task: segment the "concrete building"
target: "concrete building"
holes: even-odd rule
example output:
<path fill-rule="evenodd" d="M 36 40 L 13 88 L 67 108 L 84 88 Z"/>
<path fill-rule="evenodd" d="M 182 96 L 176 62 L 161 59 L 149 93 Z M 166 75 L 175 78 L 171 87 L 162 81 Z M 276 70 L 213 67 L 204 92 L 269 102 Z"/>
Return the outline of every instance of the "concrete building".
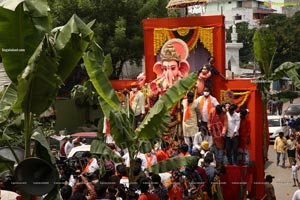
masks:
<path fill-rule="evenodd" d="M 223 14 L 225 17 L 225 27 L 228 28 L 232 26 L 234 19 L 236 23 L 243 22 L 248 22 L 249 24 L 249 28 L 257 27 L 259 24 L 260 20 L 261 20 L 266 16 L 276 11 L 272 8 L 267 6 L 269 5 L 264 1 L 260 0 L 251 0 L 253 1 L 247 0 L 243 1 L 231 0 L 208 0 L 208 2 L 206 6 L 205 13 L 200 14 L 204 16 L 209 15 L 218 15 Z"/>

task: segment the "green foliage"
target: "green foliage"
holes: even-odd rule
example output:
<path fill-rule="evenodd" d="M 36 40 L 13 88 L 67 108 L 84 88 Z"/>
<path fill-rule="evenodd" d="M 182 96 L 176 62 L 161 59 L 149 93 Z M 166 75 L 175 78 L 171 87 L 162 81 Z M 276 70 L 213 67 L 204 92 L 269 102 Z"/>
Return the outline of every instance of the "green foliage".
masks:
<path fill-rule="evenodd" d="M 117 96 L 116 95 L 114 90 L 110 83 L 110 82 L 104 71 L 106 67 L 103 65 L 111 65 L 110 57 L 109 55 L 105 56 L 104 57 L 103 50 L 95 43 L 93 43 L 87 51 L 83 54 L 83 58 L 85 66 L 91 81 L 99 96 L 104 99 L 104 101 L 100 101 L 100 104 L 104 113 L 107 118 L 109 118 L 110 110 L 112 109 L 116 110 L 120 110 L 121 108 L 120 102 Z M 106 102 L 102 105 L 101 102 Z M 103 62 L 105 60 L 108 62 Z"/>
<path fill-rule="evenodd" d="M 92 40 L 94 33 L 90 28 L 91 24 L 87 25 L 80 20 L 76 15 L 73 15 L 66 25 L 55 29 L 55 35 L 50 32 L 50 28 L 49 8 L 46 0 L 37 1 L 33 0 L 20 1 L 20 0 L 0 1 L 0 43 L 1 55 L 5 70 L 12 82 L 14 87 L 10 86 L 3 95 L 0 104 L 0 119 L 3 126 L 1 132 L 0 139 L 10 143 L 9 133 L 15 134 L 19 130 L 18 133 L 22 133 L 23 137 L 19 142 L 24 142 L 25 152 L 25 158 L 33 156 L 41 158 L 54 165 L 55 161 L 51 153 L 43 132 L 39 130 L 32 131 L 34 126 L 34 115 L 38 116 L 48 108 L 52 104 L 56 97 L 59 88 L 64 80 L 73 69 Z M 45 199 L 58 199 L 59 192 L 59 188 L 56 187 L 48 193 Z M 32 139 L 36 142 L 32 154 L 30 143 Z M 22 199 L 31 199 L 25 190 Z M 12 116 L 11 108 L 15 112 L 22 113 L 22 115 Z M 22 126 L 23 130 L 19 129 Z M 8 119 L 4 120 L 6 116 Z"/>
<path fill-rule="evenodd" d="M 149 17 L 154 18 L 167 17 L 167 11 L 165 7 L 169 0 L 150 0 L 146 1 L 142 0 L 119 1 L 111 0 L 100 0 L 96 1 L 92 0 L 66 0 L 62 1 L 58 0 L 52 0 L 50 3 L 50 7 L 53 14 L 53 22 L 55 26 L 60 26 L 66 23 L 71 16 L 72 13 L 76 13 L 83 21 L 87 22 L 96 19 L 93 29 L 95 33 L 95 40 L 103 49 L 107 53 L 111 53 L 113 72 L 110 78 L 118 79 L 122 69 L 120 68 L 125 61 L 134 61 L 140 64 L 144 54 L 142 19 L 149 18 Z"/>
<path fill-rule="evenodd" d="M 271 76 L 272 70 L 273 59 L 276 52 L 276 44 L 274 36 L 270 33 L 268 33 L 264 32 L 264 29 L 257 29 L 253 37 L 253 43 L 254 53 L 256 60 L 257 61 L 262 74 L 263 74 L 266 79 L 270 77 Z"/>
<path fill-rule="evenodd" d="M 123 159 L 115 154 L 104 142 L 97 140 L 93 140 L 91 146 L 91 153 L 100 155 L 100 156 L 106 160 L 111 160 L 116 163 L 123 162 Z"/>
<path fill-rule="evenodd" d="M 266 29 L 274 35 L 277 43 L 277 55 L 274 60 L 274 65 L 273 69 L 277 68 L 281 64 L 285 62 L 295 62 L 299 61 L 300 53 L 299 51 L 300 45 L 299 41 L 300 37 L 300 31 L 299 22 L 300 10 L 291 17 L 287 17 L 281 14 L 272 14 L 268 16 L 262 20 L 262 24 L 269 26 Z"/>
<path fill-rule="evenodd" d="M 159 173 L 168 172 L 174 170 L 175 170 L 174 166 L 197 166 L 198 162 L 198 157 L 192 156 L 188 157 L 175 157 L 165 160 L 162 161 L 156 164 L 155 164 L 149 168 L 148 167 L 149 172 L 155 173 Z"/>
<path fill-rule="evenodd" d="M 11 107 L 16 103 L 17 99 L 17 94 L 16 89 L 13 84 L 10 84 L 9 86 L 4 89 L 2 95 L 0 103 L 0 123 L 2 123 L 7 120 L 9 116 L 12 112 Z"/>
<path fill-rule="evenodd" d="M 300 68 L 300 62 L 293 63 L 291 62 L 284 62 L 286 63 L 282 63 L 278 68 L 276 68 L 272 74 L 271 80 L 278 80 L 284 77 L 289 77 L 293 83 L 296 88 L 300 88 L 300 77 L 298 72 Z"/>
<path fill-rule="evenodd" d="M 98 102 L 98 96 L 91 82 L 89 80 L 85 82 L 84 81 L 83 85 L 76 85 L 72 88 L 71 93 L 71 98 L 75 99 L 75 102 L 84 105 L 96 105 Z"/>
<path fill-rule="evenodd" d="M 23 3 L 17 4 L 18 6 L 13 10 L 9 10 L 2 7 L 7 1 L 3 1 L 0 3 L 0 41 L 2 61 L 5 68 L 7 74 L 14 84 L 18 83 L 17 82 L 18 75 L 22 73 L 26 66 L 28 61 L 39 45 L 44 35 L 49 29 L 48 17 L 48 13 L 47 6 L 44 5 L 47 0 L 43 0 L 38 2 L 32 0 L 28 0 Z M 23 6 L 24 3 L 28 10 L 25 13 Z M 32 22 L 39 22 L 39 25 L 36 25 Z M 32 6 L 33 3 L 36 2 L 36 6 Z M 29 13 L 35 13 L 32 15 Z"/>

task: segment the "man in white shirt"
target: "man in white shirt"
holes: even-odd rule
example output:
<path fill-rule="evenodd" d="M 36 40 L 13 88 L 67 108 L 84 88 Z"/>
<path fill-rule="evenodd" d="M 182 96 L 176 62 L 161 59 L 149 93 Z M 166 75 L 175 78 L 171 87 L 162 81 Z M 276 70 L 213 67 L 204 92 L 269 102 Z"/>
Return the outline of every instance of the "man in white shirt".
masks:
<path fill-rule="evenodd" d="M 72 149 L 73 147 L 73 142 L 71 137 L 69 136 L 67 136 L 67 141 L 64 147 L 64 150 L 67 157 L 68 155 Z"/>
<path fill-rule="evenodd" d="M 87 159 L 87 163 L 84 169 L 83 170 L 84 173 L 92 174 L 93 173 L 97 170 L 99 169 L 99 167 L 98 162 L 96 158 L 92 157 L 92 154 L 88 151 L 87 151 L 82 154 L 82 157 Z"/>
<path fill-rule="evenodd" d="M 219 103 L 216 98 L 211 95 L 208 87 L 205 87 L 204 90 L 203 95 L 198 97 L 196 100 L 195 100 L 198 106 L 200 112 L 201 118 L 201 131 L 208 131 L 207 124 L 208 120 L 208 116 L 211 108 L 215 107 L 220 104 Z"/>
<path fill-rule="evenodd" d="M 135 117 L 135 127 L 137 127 L 142 120 L 145 114 L 145 99 L 144 94 L 140 91 L 138 89 L 137 83 L 135 82 L 131 84 L 130 101 L 130 106 L 134 113 Z"/>
<path fill-rule="evenodd" d="M 233 104 L 229 106 L 229 111 L 227 112 L 228 126 L 227 132 L 225 140 L 225 144 L 227 160 L 228 160 L 229 164 L 238 164 L 237 158 L 238 156 L 238 149 L 239 131 L 238 133 L 240 126 L 240 119 L 239 115 L 235 112 L 236 107 L 237 106 Z M 233 161 L 232 158 L 232 153 L 233 155 Z"/>

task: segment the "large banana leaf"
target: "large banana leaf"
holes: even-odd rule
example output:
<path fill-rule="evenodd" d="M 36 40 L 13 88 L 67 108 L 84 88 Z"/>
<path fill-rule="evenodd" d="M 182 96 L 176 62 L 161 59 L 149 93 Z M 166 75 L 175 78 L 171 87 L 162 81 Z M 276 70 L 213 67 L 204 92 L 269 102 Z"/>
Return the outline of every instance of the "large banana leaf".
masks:
<path fill-rule="evenodd" d="M 41 129 L 40 128 L 35 130 L 31 137 L 32 140 L 36 142 L 35 148 L 34 151 L 35 156 L 44 160 L 50 163 L 54 166 L 56 165 L 56 161 L 54 157 L 51 152 L 51 150 L 47 141 L 47 140 L 43 134 Z"/>
<path fill-rule="evenodd" d="M 264 33 L 259 29 L 257 29 L 253 37 L 253 47 L 254 55 L 259 65 L 262 74 L 266 77 L 270 77 L 270 76 L 272 72 L 272 64 L 273 60 L 276 50 L 276 45 L 275 38 L 272 34 Z"/>
<path fill-rule="evenodd" d="M 34 53 L 30 59 L 27 66 L 18 79 L 17 92 L 18 90 L 18 98 L 17 102 L 13 108 L 17 112 L 28 111 L 34 113 L 38 115 L 47 109 L 53 102 L 58 91 L 58 86 L 62 83 L 58 76 L 56 75 L 58 63 L 57 62 L 57 58 L 55 50 L 53 47 L 53 38 L 45 36 L 44 39 Z"/>
<path fill-rule="evenodd" d="M 93 39 L 94 33 L 77 15 L 73 15 L 66 25 L 60 30 L 56 36 L 55 43 L 55 48 L 60 59 L 57 73 L 59 77 L 64 81 L 72 71 L 82 56 L 83 52 L 85 52 L 88 46 Z"/>
<path fill-rule="evenodd" d="M 17 77 L 25 68 L 29 59 L 34 52 L 44 36 L 45 33 L 49 30 L 48 13 L 48 5 L 46 0 L 37 1 L 33 0 L 26 0 L 23 4 L 23 1 L 19 0 L 8 0 L 0 2 L 0 45 L 2 61 L 7 74 L 13 83 L 17 84 Z"/>
<path fill-rule="evenodd" d="M 133 121 L 133 115 L 130 116 L 132 117 L 128 117 L 126 113 L 124 111 L 120 110 L 113 110 L 115 111 L 111 111 L 109 120 L 110 122 L 110 132 L 115 142 L 119 147 L 124 148 L 128 147 L 138 149 L 138 146 L 133 147 L 132 144 L 136 145 L 138 144 L 134 144 L 134 140 L 135 134 L 134 129 L 135 129 Z"/>
<path fill-rule="evenodd" d="M 0 101 L 0 123 L 2 123 L 8 119 L 8 117 L 12 110 L 11 107 L 16 103 L 17 99 L 17 92 L 13 84 L 12 83 L 6 88 L 5 89 L 3 95 Z"/>
<path fill-rule="evenodd" d="M 153 165 L 149 168 L 147 168 L 149 172 L 158 173 L 168 172 L 174 170 L 178 170 L 180 167 L 185 166 L 196 166 L 198 163 L 198 159 L 200 158 L 193 156 L 186 156 L 184 157 L 175 157 L 165 160 L 159 162 Z"/>
<path fill-rule="evenodd" d="M 186 77 L 178 81 L 177 83 L 167 90 L 165 94 L 158 100 L 137 129 L 136 133 L 138 139 L 153 139 L 153 137 L 156 137 L 156 133 L 161 134 L 165 127 L 165 124 L 161 123 L 166 114 L 168 114 L 170 110 L 174 107 L 187 92 L 190 89 L 195 86 L 197 79 L 197 73 L 191 73 Z"/>
<path fill-rule="evenodd" d="M 113 110 L 120 110 L 121 108 L 120 102 L 104 70 L 105 69 L 110 68 L 107 66 L 111 66 L 111 60 L 109 55 L 108 54 L 107 59 L 103 54 L 103 50 L 95 43 L 93 43 L 89 50 L 83 54 L 84 63 L 88 74 L 97 92 L 101 98 L 99 102 L 100 102 L 101 107 L 106 117 L 109 118 L 110 111 Z"/>
<path fill-rule="evenodd" d="M 32 0 L 28 0 L 24 1 L 24 11 L 29 14 L 33 22 L 33 24 L 38 32 L 40 32 L 41 38 L 44 34 L 45 33 L 49 33 L 51 29 L 50 24 L 51 26 L 51 17 L 49 11 L 50 9 L 48 5 L 48 1 L 46 0 L 38 0 L 40 1 Z"/>
<path fill-rule="evenodd" d="M 295 86 L 295 87 L 300 88 L 300 77 L 298 73 L 298 72 L 300 68 L 300 62 L 293 63 L 291 62 L 286 62 L 282 64 L 277 68 L 276 68 L 272 74 L 272 80 L 279 80 L 284 77 L 289 77 Z"/>
<path fill-rule="evenodd" d="M 107 160 L 111 160 L 115 162 L 116 163 L 123 162 L 123 159 L 119 156 L 114 153 L 103 141 L 95 140 L 93 140 L 91 146 L 91 153 L 98 154 L 102 155 L 100 156 Z"/>

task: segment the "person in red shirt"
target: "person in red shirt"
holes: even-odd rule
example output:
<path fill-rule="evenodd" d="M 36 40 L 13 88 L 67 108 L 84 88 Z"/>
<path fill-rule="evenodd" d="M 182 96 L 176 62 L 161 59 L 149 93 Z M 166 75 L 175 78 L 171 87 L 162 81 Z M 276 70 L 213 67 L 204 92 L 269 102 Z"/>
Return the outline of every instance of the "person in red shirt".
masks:
<path fill-rule="evenodd" d="M 250 159 L 249 156 L 249 152 L 250 134 L 250 122 L 248 118 L 246 116 L 248 115 L 249 111 L 246 109 L 241 109 L 240 114 L 240 120 L 239 139 L 239 151 L 243 154 L 243 158 L 242 162 L 244 162 L 244 164 L 249 164 Z"/>
<path fill-rule="evenodd" d="M 222 166 L 223 164 L 224 155 L 225 135 L 227 131 L 228 127 L 228 121 L 227 116 L 223 109 L 221 105 L 217 105 L 215 108 L 211 108 L 208 118 L 208 124 L 207 124 L 209 132 L 211 133 L 213 140 L 213 145 L 212 150 L 214 154 L 216 162 L 216 167 Z"/>

